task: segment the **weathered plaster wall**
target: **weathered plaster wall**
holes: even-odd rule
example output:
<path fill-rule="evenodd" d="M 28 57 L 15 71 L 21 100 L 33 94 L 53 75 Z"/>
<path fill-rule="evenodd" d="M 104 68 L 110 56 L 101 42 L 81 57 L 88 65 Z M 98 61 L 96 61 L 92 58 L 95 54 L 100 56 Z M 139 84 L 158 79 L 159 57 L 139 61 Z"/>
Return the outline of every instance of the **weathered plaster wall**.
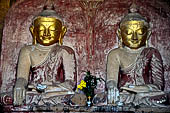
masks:
<path fill-rule="evenodd" d="M 3 33 L 1 32 L 3 32 L 4 18 L 10 6 L 10 0 L 0 0 L 0 16 L 1 14 L 0 19 L 0 53 L 1 51 L 1 42 Z M 13 0 L 11 0 L 11 1 L 12 1 Z"/>
<path fill-rule="evenodd" d="M 57 12 L 64 20 L 68 30 L 64 39 L 64 45 L 67 45 L 73 48 L 76 53 L 77 62 L 78 70 L 78 79 L 84 72 L 82 71 L 90 70 L 93 75 L 100 76 L 104 78 L 106 77 L 106 58 L 109 51 L 113 48 L 117 47 L 116 30 L 122 17 L 128 13 L 128 9 L 132 3 L 132 0 L 107 0 L 99 2 L 83 2 L 83 0 L 55 0 L 55 9 Z M 36 15 L 42 10 L 45 0 L 18 0 L 9 11 L 5 20 L 5 27 L 3 32 L 4 34 L 2 42 L 2 52 L 0 64 L 0 76 L 1 92 L 7 91 L 11 91 L 15 81 L 16 71 L 18 56 L 20 48 L 24 46 L 24 44 L 31 44 L 32 40 L 31 35 L 29 31 L 29 27 L 31 23 L 32 18 Z M 159 50 L 163 58 L 165 70 L 165 82 L 166 80 L 165 90 L 170 90 L 170 83 L 167 81 L 170 80 L 170 45 L 169 41 L 170 37 L 170 7 L 164 2 L 159 2 L 162 0 L 137 0 L 136 4 L 140 7 L 140 11 L 142 15 L 146 16 L 151 23 L 152 27 L 152 35 L 149 44 Z M 104 90 L 104 84 L 100 84 L 99 89 Z"/>

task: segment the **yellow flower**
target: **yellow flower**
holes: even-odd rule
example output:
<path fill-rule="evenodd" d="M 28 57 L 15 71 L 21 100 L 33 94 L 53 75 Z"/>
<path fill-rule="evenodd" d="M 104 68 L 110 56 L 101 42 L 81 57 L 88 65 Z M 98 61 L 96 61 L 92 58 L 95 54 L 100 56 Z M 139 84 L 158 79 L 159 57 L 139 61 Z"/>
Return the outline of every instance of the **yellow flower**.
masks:
<path fill-rule="evenodd" d="M 86 87 L 86 82 L 83 80 L 82 79 L 80 84 L 82 87 Z"/>
<path fill-rule="evenodd" d="M 81 90 L 84 88 L 82 87 L 86 87 L 86 82 L 83 80 L 81 80 L 81 83 L 76 87 Z"/>
<path fill-rule="evenodd" d="M 78 89 L 81 89 L 81 91 L 83 87 L 80 85 L 78 85 Z"/>

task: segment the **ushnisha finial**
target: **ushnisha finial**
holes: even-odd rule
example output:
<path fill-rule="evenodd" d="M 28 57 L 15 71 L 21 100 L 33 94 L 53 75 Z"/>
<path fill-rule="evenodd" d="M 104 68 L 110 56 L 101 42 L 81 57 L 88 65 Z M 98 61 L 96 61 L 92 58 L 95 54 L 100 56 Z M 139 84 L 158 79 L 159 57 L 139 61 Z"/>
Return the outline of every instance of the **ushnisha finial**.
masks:
<path fill-rule="evenodd" d="M 137 13 L 139 9 L 135 3 L 133 2 L 131 6 L 130 7 L 129 11 L 131 12 L 129 13 Z"/>
<path fill-rule="evenodd" d="M 33 21 L 38 18 L 41 17 L 53 17 L 57 19 L 59 19 L 63 24 L 63 20 L 56 12 L 54 6 L 54 0 L 46 0 L 45 4 L 44 5 L 43 10 L 36 16 L 35 17 L 33 20 Z"/>
<path fill-rule="evenodd" d="M 143 21 L 146 27 L 149 27 L 149 23 L 146 18 L 142 16 L 139 12 L 139 7 L 133 2 L 131 6 L 130 5 L 129 13 L 126 15 L 125 16 L 121 21 L 120 23 L 120 27 L 127 24 L 125 23 L 128 21 Z"/>
<path fill-rule="evenodd" d="M 54 10 L 55 9 L 54 6 L 54 1 L 52 0 L 46 0 L 45 4 L 44 5 L 44 10 Z"/>

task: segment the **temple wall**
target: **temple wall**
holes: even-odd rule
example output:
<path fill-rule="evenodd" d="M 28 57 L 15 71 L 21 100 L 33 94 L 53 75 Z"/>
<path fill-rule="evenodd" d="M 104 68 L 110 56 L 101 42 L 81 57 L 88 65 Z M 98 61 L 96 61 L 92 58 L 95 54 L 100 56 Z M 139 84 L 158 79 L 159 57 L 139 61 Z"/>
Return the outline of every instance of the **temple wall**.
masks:
<path fill-rule="evenodd" d="M 1 14 L 0 19 L 0 51 L 1 53 L 1 42 L 3 34 L 2 32 L 3 32 L 4 18 L 10 6 L 10 0 L 0 0 L 0 16 Z M 13 0 L 11 0 L 11 1 L 12 1 Z M 2 54 L 0 54 L 0 55 L 1 55 Z"/>
<path fill-rule="evenodd" d="M 128 9 L 132 3 L 132 0 L 91 0 L 94 2 L 85 2 L 85 0 L 55 0 L 55 9 L 59 15 L 63 18 L 66 26 L 68 30 L 64 38 L 64 45 L 67 45 L 73 48 L 76 54 L 78 75 L 78 80 L 84 73 L 84 71 L 90 70 L 92 74 L 98 77 L 106 78 L 106 61 L 108 52 L 113 48 L 117 47 L 118 43 L 116 33 L 119 23 L 122 17 L 128 13 Z M 32 44 L 32 39 L 31 35 L 29 31 L 29 27 L 31 23 L 32 18 L 40 12 L 43 8 L 45 0 L 18 0 L 12 7 L 9 11 L 5 20 L 2 43 L 2 52 L 0 60 L 0 76 L 1 92 L 11 91 L 15 81 L 16 71 L 18 56 L 20 48 L 27 44 Z M 165 74 L 165 90 L 170 91 L 170 83 L 167 81 L 170 81 L 170 42 L 169 44 L 170 36 L 170 6 L 165 2 L 161 2 L 161 0 L 136 0 L 136 4 L 140 7 L 140 13 L 145 16 L 150 20 L 152 29 L 152 35 L 149 41 L 149 45 L 158 49 L 162 56 L 164 62 Z M 104 85 L 103 83 L 98 86 L 98 90 L 104 90 Z"/>

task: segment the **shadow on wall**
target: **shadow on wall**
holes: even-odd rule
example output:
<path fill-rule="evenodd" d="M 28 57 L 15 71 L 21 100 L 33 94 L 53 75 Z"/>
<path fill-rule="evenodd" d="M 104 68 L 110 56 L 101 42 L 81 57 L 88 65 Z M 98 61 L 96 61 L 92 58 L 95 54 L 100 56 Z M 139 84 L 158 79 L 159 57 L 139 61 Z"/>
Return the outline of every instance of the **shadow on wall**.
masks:
<path fill-rule="evenodd" d="M 1 14 L 0 19 L 0 56 L 1 54 L 1 47 L 3 34 L 4 20 L 9 8 L 13 5 L 12 4 L 16 2 L 16 0 L 0 0 L 0 16 Z"/>

